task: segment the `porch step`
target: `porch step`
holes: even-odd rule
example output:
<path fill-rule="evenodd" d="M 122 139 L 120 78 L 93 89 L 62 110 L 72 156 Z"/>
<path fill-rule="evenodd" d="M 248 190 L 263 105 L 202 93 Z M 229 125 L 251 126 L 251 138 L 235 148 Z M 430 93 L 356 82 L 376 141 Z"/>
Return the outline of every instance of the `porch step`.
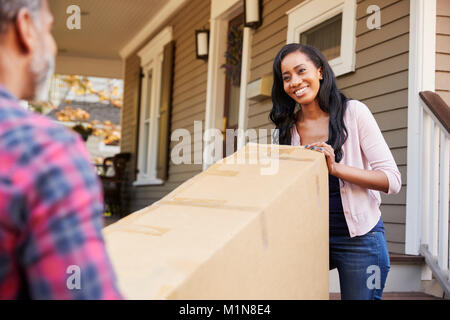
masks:
<path fill-rule="evenodd" d="M 422 256 L 409 255 L 401 254 L 389 253 L 390 261 L 391 264 L 413 265 L 421 265 L 425 264 L 425 258 Z"/>
<path fill-rule="evenodd" d="M 386 292 L 388 293 L 383 293 L 382 299 L 385 300 L 443 300 L 445 299 L 441 298 L 430 295 L 420 292 Z M 330 293 L 330 300 L 340 300 L 341 298 L 340 293 Z"/>
<path fill-rule="evenodd" d="M 431 292 L 424 290 L 422 281 L 421 280 L 423 268 L 425 265 L 425 261 L 424 257 L 420 256 L 409 255 L 393 253 L 389 253 L 391 267 L 384 291 L 385 294 L 402 292 L 406 293 L 415 292 L 424 292 L 431 293 Z M 330 293 L 339 293 L 340 289 L 338 273 L 336 269 L 330 271 Z"/>

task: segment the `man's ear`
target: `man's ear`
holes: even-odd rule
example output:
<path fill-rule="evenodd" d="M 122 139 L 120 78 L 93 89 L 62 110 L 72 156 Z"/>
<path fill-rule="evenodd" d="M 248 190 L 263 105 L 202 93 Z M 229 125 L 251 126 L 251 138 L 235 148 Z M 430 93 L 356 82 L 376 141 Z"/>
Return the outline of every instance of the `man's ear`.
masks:
<path fill-rule="evenodd" d="M 26 54 L 32 53 L 35 51 L 36 43 L 36 28 L 29 10 L 25 8 L 21 8 L 18 13 L 15 22 L 14 26 L 17 34 L 18 44 L 25 55 Z"/>

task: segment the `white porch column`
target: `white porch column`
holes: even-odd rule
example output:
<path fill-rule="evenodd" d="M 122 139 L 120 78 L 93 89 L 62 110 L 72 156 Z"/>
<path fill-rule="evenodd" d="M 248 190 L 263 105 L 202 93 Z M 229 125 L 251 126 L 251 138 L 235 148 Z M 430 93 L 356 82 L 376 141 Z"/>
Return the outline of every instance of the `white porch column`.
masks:
<path fill-rule="evenodd" d="M 407 189 L 405 251 L 406 254 L 418 255 L 419 251 L 421 236 L 421 216 L 422 200 L 423 196 L 421 190 L 423 172 L 422 153 L 423 155 L 422 132 L 423 112 L 420 102 L 419 92 L 427 90 L 431 91 L 435 91 L 435 62 L 436 40 L 436 0 L 410 0 L 410 34 L 409 57 L 409 81 L 408 104 L 408 139 L 407 162 Z"/>

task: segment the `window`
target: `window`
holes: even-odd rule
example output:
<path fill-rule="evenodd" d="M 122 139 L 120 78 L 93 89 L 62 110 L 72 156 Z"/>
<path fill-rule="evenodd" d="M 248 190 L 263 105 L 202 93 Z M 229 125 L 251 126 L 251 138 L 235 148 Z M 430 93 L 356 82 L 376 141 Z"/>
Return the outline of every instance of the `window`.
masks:
<path fill-rule="evenodd" d="M 151 139 L 150 134 L 150 129 L 157 125 L 155 121 L 152 125 L 151 109 L 154 104 L 152 100 L 153 90 L 153 84 L 154 86 L 152 74 L 153 69 L 150 65 L 144 72 L 142 85 L 145 86 L 141 92 L 145 93 L 142 98 L 143 98 L 143 102 L 141 106 L 141 118 L 142 130 L 140 135 L 140 139 L 142 142 L 142 147 L 139 151 L 140 155 L 140 162 L 139 167 L 141 179 L 139 180 L 149 180 L 151 173 L 149 166 L 151 159 L 153 148 L 149 148 Z"/>
<path fill-rule="evenodd" d="M 328 20 L 315 27 L 300 34 L 300 40 L 299 38 L 301 44 L 307 44 L 313 46 L 317 48 L 324 54 L 325 58 L 329 61 L 336 58 L 340 56 L 341 43 L 342 23 L 342 14 L 341 14 Z"/>
<path fill-rule="evenodd" d="M 137 54 L 141 59 L 142 76 L 141 74 L 141 93 L 139 119 L 137 166 L 138 170 L 136 185 L 147 185 L 162 184 L 166 176 L 166 167 L 167 163 L 165 155 L 168 144 L 166 140 L 167 136 L 167 132 L 160 132 L 163 130 L 168 130 L 168 100 L 167 98 L 170 94 L 170 81 L 166 81 L 173 71 L 166 68 L 173 65 L 167 61 L 173 59 L 172 54 L 167 54 L 172 38 L 172 29 L 168 26 Z M 161 139 L 165 140 L 161 144 Z M 164 160 L 164 164 L 159 163 Z"/>
<path fill-rule="evenodd" d="M 326 2 L 319 0 L 306 0 L 288 12 L 288 43 L 297 43 L 308 44 L 316 47 L 322 52 L 329 62 L 334 71 L 336 76 L 338 76 L 355 71 L 355 47 L 356 9 L 356 0 L 331 0 Z"/>

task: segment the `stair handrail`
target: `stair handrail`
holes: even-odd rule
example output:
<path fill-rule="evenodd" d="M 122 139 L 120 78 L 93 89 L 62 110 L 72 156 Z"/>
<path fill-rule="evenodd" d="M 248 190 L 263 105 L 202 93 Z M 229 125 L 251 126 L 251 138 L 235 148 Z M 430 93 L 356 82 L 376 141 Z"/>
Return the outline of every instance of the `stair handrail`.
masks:
<path fill-rule="evenodd" d="M 434 277 L 440 284 L 446 295 L 450 298 L 450 274 L 449 269 L 450 263 L 449 244 L 449 171 L 450 163 L 449 159 L 450 153 L 450 108 L 447 104 L 437 93 L 429 91 L 419 92 L 423 112 L 422 121 L 422 139 L 421 166 L 420 170 L 422 189 L 421 198 L 422 216 L 420 246 L 420 252 Z"/>
<path fill-rule="evenodd" d="M 450 108 L 447 104 L 441 97 L 440 95 L 434 92 L 430 91 L 424 91 L 419 93 L 422 100 L 427 106 L 444 128 L 446 129 L 447 133 L 450 132 Z"/>

